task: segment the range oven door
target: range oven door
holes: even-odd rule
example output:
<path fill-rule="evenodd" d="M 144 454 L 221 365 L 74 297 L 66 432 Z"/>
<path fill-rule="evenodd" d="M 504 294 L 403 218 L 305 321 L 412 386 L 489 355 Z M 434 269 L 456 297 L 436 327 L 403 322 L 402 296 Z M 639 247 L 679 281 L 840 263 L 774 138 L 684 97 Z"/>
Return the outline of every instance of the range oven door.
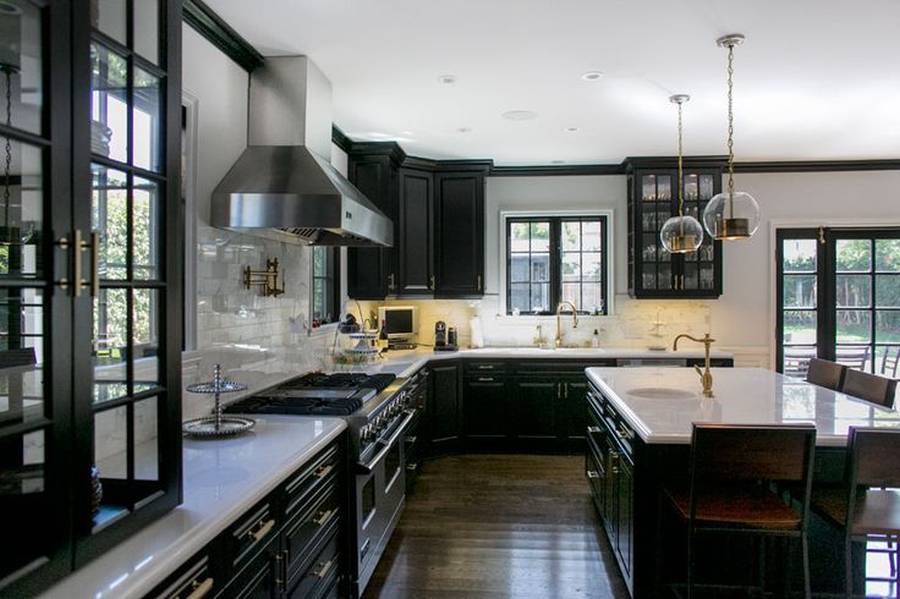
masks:
<path fill-rule="evenodd" d="M 388 439 L 378 444 L 378 448 L 369 462 L 357 463 L 357 473 L 355 478 L 357 538 L 356 586 L 359 594 L 363 592 L 390 538 L 405 503 L 405 432 L 416 413 L 411 411 L 405 414 L 399 426 L 395 428 Z"/>

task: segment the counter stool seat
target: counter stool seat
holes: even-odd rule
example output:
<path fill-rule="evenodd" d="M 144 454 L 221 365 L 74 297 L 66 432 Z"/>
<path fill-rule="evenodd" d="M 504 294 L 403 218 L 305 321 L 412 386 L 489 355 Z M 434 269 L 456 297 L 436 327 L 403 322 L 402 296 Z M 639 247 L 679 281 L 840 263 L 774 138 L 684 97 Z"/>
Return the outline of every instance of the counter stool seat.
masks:
<path fill-rule="evenodd" d="M 777 530 L 799 530 L 802 523 L 802 515 L 787 505 L 780 497 L 758 485 L 740 485 L 713 489 L 701 493 L 698 498 L 695 515 L 695 521 L 698 526 L 708 526 L 722 528 L 732 527 L 738 529 Z M 690 517 L 690 491 L 686 484 L 683 488 L 667 488 L 666 492 L 676 509 L 680 517 L 686 520 Z"/>
<path fill-rule="evenodd" d="M 897 536 L 900 532 L 900 491 L 888 489 L 869 489 L 858 493 L 854 512 L 851 521 L 851 535 L 884 535 Z M 815 489 L 811 504 L 813 509 L 837 526 L 844 526 L 848 521 L 847 512 L 848 494 L 846 489 L 827 489 L 819 491 Z"/>

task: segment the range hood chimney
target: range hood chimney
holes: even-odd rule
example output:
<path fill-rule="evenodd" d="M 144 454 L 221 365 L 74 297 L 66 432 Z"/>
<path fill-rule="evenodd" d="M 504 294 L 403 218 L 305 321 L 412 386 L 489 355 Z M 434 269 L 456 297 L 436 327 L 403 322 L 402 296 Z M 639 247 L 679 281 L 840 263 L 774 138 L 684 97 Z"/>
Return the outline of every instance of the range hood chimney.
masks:
<path fill-rule="evenodd" d="M 249 145 L 215 189 L 212 196 L 211 222 L 214 226 L 287 242 L 315 245 L 367 246 L 393 246 L 393 223 L 351 183 L 330 164 L 332 119 L 331 106 L 331 84 L 321 71 L 306 56 L 266 58 L 265 64 L 251 75 L 249 103 Z"/>

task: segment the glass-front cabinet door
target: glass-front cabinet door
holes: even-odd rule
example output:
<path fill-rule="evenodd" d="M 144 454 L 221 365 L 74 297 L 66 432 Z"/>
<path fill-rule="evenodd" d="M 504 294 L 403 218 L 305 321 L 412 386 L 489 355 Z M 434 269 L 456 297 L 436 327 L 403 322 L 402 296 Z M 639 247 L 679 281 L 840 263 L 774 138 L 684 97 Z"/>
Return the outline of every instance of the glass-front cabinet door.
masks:
<path fill-rule="evenodd" d="M 180 502 L 180 451 L 181 246 L 178 239 L 180 168 L 180 0 L 0 0 L 0 513 L 4 519 L 0 557 L 0 596 L 32 596 Z"/>
<path fill-rule="evenodd" d="M 675 159 L 653 159 L 652 163 L 635 166 L 636 160 L 631 161 L 629 179 L 629 292 L 635 298 L 716 298 L 721 294 L 722 284 L 721 261 L 721 244 L 706 236 L 698 252 L 674 255 L 665 250 L 660 239 L 660 230 L 668 218 L 678 214 L 678 191 L 681 184 L 684 198 L 684 214 L 693 216 L 702 222 L 702 213 L 708 202 L 721 188 L 721 167 L 713 165 L 691 166 L 690 161 L 685 162 L 683 179 L 679 184 L 677 168 L 668 167 L 675 164 Z"/>
<path fill-rule="evenodd" d="M 34 591 L 32 572 L 38 571 L 49 578 L 62 576 L 70 568 L 72 531 L 67 499 L 71 486 L 71 304 L 67 291 L 66 251 L 55 243 L 57 232 L 71 228 L 71 180 L 69 112 L 54 110 L 58 106 L 68 107 L 71 82 L 69 64 L 69 13 L 64 4 L 25 0 L 0 0 L 0 516 L 3 520 L 0 547 L 0 596 L 28 596 Z"/>

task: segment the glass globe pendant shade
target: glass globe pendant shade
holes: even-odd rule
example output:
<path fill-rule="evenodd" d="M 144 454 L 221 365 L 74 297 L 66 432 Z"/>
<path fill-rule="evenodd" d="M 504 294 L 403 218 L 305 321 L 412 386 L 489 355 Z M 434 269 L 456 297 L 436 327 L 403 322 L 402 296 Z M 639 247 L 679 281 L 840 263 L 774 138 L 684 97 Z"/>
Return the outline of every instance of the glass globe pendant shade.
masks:
<path fill-rule="evenodd" d="M 660 230 L 660 240 L 666 251 L 674 254 L 696 252 L 702 244 L 704 234 L 703 229 L 699 221 L 691 216 L 675 216 L 668 219 Z"/>
<path fill-rule="evenodd" d="M 725 191 L 714 196 L 707 205 L 703 214 L 704 227 L 711 237 L 717 240 L 741 240 L 750 238 L 757 231 L 760 221 L 760 211 L 758 203 L 751 195 L 745 192 L 731 192 Z"/>

